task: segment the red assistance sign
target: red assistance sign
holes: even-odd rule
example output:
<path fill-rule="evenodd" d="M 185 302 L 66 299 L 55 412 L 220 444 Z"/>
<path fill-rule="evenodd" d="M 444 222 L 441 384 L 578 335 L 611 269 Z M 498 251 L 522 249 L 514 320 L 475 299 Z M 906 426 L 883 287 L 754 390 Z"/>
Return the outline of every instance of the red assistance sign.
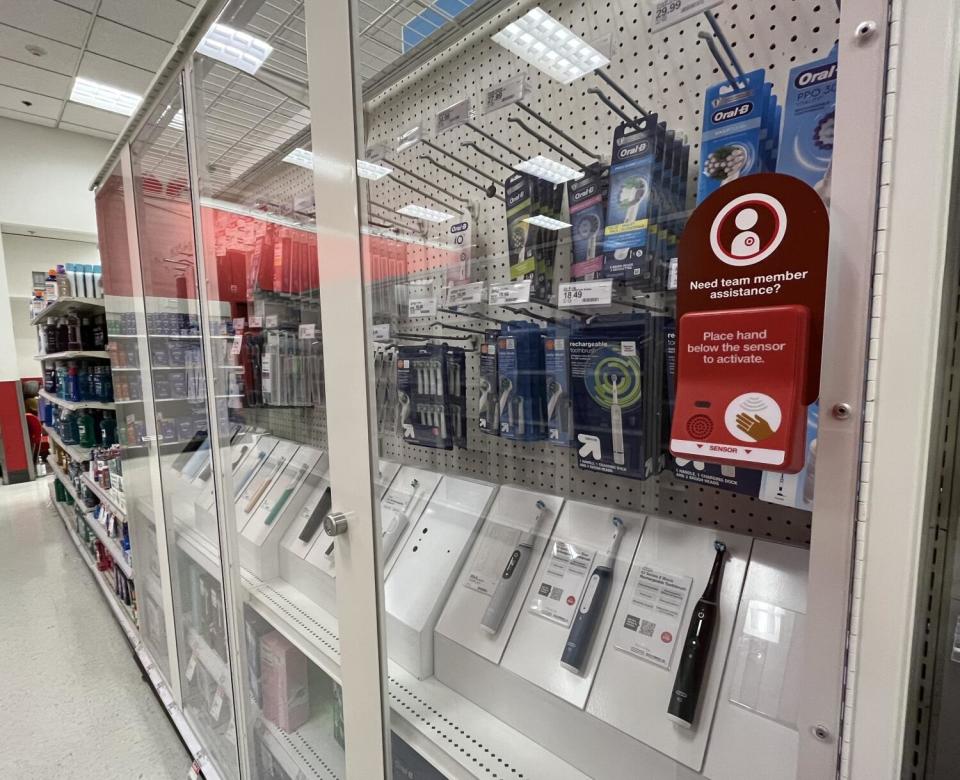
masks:
<path fill-rule="evenodd" d="M 803 468 L 806 416 L 802 393 L 808 358 L 809 311 L 800 305 L 685 314 L 680 323 L 682 339 L 678 356 L 678 382 L 670 449 L 674 454 L 691 459 L 734 464 L 795 473 Z"/>

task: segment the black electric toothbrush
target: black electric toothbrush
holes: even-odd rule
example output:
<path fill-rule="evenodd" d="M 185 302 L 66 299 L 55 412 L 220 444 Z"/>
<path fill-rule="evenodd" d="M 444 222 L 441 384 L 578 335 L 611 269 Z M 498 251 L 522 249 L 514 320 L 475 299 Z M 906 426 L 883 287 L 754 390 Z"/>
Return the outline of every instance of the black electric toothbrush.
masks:
<path fill-rule="evenodd" d="M 668 709 L 668 715 L 678 726 L 691 729 L 694 723 L 712 642 L 719 616 L 718 603 L 727 546 L 718 540 L 714 544 L 716 555 L 707 585 L 695 608 L 688 630 Z"/>
<path fill-rule="evenodd" d="M 614 531 L 602 561 L 596 565 L 588 583 L 570 630 L 561 659 L 561 666 L 576 674 L 581 672 L 597 629 L 606 602 L 612 585 L 612 575 L 624 525 L 621 518 L 614 516 L 612 520 Z"/>

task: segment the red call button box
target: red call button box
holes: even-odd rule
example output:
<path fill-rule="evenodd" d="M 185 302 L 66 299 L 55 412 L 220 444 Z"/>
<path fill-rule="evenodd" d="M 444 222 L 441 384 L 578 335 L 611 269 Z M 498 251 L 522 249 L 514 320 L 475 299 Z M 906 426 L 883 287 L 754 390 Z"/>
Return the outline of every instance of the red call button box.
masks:
<path fill-rule="evenodd" d="M 803 468 L 806 413 L 803 395 L 807 369 L 810 321 L 809 309 L 799 304 L 773 307 L 690 313 L 681 316 L 679 330 L 677 388 L 670 447 L 672 454 L 688 459 L 795 473 Z"/>

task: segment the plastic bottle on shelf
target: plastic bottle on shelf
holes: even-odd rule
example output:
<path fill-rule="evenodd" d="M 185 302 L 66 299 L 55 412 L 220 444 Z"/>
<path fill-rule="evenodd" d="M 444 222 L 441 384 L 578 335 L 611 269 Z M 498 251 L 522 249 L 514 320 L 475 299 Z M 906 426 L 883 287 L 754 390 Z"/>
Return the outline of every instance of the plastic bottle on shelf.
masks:
<path fill-rule="evenodd" d="M 79 369 L 77 361 L 70 361 L 68 365 L 65 386 L 65 399 L 76 402 L 82 400 L 80 394 Z"/>
<path fill-rule="evenodd" d="M 99 425 L 101 446 L 108 447 L 117 443 L 117 425 L 116 420 L 112 411 L 107 410 L 104 413 Z"/>
<path fill-rule="evenodd" d="M 100 400 L 108 403 L 113 401 L 113 394 L 112 373 L 109 366 L 101 366 L 101 389 Z"/>
<path fill-rule="evenodd" d="M 92 265 L 87 267 L 90 269 L 90 279 L 92 282 L 92 290 L 91 297 L 99 298 L 103 298 L 104 296 L 102 284 L 102 277 L 101 266 L 97 265 Z"/>
<path fill-rule="evenodd" d="M 81 363 L 78 368 L 78 391 L 80 400 L 98 400 L 93 391 L 93 369 L 89 363 Z"/>
<path fill-rule="evenodd" d="M 56 372 L 57 380 L 56 387 L 57 396 L 61 398 L 66 398 L 66 389 L 68 369 L 66 361 L 61 360 L 56 362 Z"/>
<path fill-rule="evenodd" d="M 92 413 L 88 410 L 83 410 L 77 415 L 78 435 L 79 444 L 84 447 L 94 447 L 97 443 L 96 437 L 97 427 L 96 421 Z"/>
<path fill-rule="evenodd" d="M 57 269 L 53 268 L 48 270 L 44 288 L 44 292 L 45 304 L 48 306 L 58 301 Z"/>
<path fill-rule="evenodd" d="M 31 320 L 37 317 L 43 311 L 44 307 L 43 290 L 34 288 L 33 297 L 30 304 L 30 316 Z"/>
<path fill-rule="evenodd" d="M 89 316 L 85 316 L 80 319 L 80 337 L 81 349 L 88 350 L 97 349 L 94 345 L 93 330 L 93 319 Z"/>
<path fill-rule="evenodd" d="M 106 316 L 102 314 L 98 314 L 93 317 L 91 332 L 92 330 L 92 349 L 97 350 L 105 350 L 108 341 L 107 334 Z"/>
<path fill-rule="evenodd" d="M 62 410 L 59 419 L 59 430 L 61 438 L 65 444 L 78 444 L 79 432 L 75 413 L 69 410 Z"/>
<path fill-rule="evenodd" d="M 65 265 L 67 278 L 69 282 L 71 292 L 74 297 L 83 297 L 83 291 L 82 278 L 80 278 L 80 273 L 82 269 L 81 265 L 73 263 L 68 263 Z"/>
<path fill-rule="evenodd" d="M 67 318 L 68 332 L 67 349 L 71 351 L 77 351 L 82 349 L 82 340 L 80 319 L 77 314 L 71 313 Z"/>
<path fill-rule="evenodd" d="M 58 298 L 70 297 L 71 293 L 71 288 L 70 283 L 65 266 L 62 264 L 58 264 L 56 272 L 57 290 Z"/>
<path fill-rule="evenodd" d="M 63 352 L 67 350 L 67 345 L 69 341 L 69 327 L 66 318 L 59 318 L 57 321 L 55 345 L 56 344 L 55 352 Z"/>

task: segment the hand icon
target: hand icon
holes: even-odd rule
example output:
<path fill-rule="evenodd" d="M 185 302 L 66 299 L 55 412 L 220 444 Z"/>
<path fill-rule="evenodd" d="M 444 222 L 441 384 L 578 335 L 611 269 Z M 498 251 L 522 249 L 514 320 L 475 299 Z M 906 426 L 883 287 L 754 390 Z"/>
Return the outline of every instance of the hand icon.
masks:
<path fill-rule="evenodd" d="M 743 413 L 739 413 L 736 417 L 737 428 L 748 436 L 759 442 L 772 436 L 775 432 L 764 418 L 758 415 L 753 416 Z"/>

